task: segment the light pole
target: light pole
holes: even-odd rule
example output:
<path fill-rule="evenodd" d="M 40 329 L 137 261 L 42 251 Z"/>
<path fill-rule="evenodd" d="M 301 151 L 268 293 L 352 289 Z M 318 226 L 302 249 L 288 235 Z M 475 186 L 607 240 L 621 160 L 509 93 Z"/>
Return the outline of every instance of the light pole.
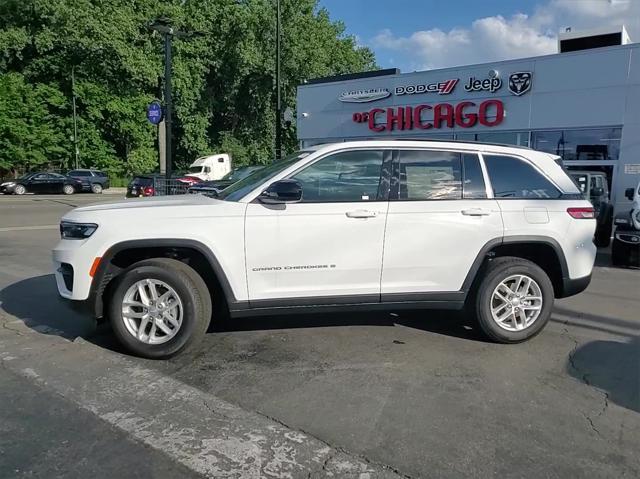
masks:
<path fill-rule="evenodd" d="M 167 180 L 171 177 L 172 169 L 172 105 L 171 82 L 172 60 L 172 38 L 175 34 L 173 27 L 170 27 L 168 19 L 157 19 L 149 25 L 151 29 L 160 33 L 164 36 L 164 51 L 165 55 L 164 76 L 164 108 L 165 136 L 166 176 Z"/>
<path fill-rule="evenodd" d="M 79 153 L 78 142 L 77 119 L 76 104 L 75 81 L 75 66 L 72 66 L 71 74 L 72 88 L 72 96 L 73 118 L 73 126 L 74 130 L 73 139 L 74 154 L 75 162 L 75 169 L 79 169 Z"/>
<path fill-rule="evenodd" d="M 281 46 L 280 36 L 281 24 L 281 17 L 280 0 L 276 0 L 276 67 L 275 71 L 276 91 L 276 116 L 275 145 L 275 153 L 276 161 L 282 159 L 282 123 L 281 100 L 280 66 Z"/>

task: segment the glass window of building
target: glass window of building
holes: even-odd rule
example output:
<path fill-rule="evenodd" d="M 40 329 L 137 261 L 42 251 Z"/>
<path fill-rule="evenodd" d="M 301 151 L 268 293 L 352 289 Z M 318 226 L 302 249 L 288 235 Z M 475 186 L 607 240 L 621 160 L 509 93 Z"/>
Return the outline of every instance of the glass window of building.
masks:
<path fill-rule="evenodd" d="M 529 132 L 485 132 L 481 133 L 456 133 L 456 139 L 462 141 L 493 143 L 498 143 L 521 146 L 529 146 Z"/>
<path fill-rule="evenodd" d="M 606 129 L 562 130 L 546 131 L 537 131 L 532 133 L 532 142 L 535 149 L 559 155 L 566 161 L 616 161 L 619 157 L 622 128 L 609 128 Z"/>

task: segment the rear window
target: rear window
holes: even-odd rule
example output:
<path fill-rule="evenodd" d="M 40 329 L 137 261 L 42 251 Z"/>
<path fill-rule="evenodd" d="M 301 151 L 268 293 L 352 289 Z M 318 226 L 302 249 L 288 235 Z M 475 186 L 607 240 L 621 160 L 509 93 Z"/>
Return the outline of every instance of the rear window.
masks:
<path fill-rule="evenodd" d="M 131 186 L 151 186 L 153 183 L 153 179 L 148 177 L 135 177 L 131 182 Z"/>
<path fill-rule="evenodd" d="M 493 189 L 495 198 L 528 199 L 553 199 L 560 198 L 562 194 L 555 186 L 531 165 L 516 157 L 497 155 L 483 155 Z"/>

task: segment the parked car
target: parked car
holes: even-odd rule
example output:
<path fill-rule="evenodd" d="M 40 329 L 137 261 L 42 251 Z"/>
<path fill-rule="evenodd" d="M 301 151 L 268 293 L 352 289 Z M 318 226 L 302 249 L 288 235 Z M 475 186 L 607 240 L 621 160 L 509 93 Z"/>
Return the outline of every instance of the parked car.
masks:
<path fill-rule="evenodd" d="M 431 308 L 467 309 L 490 339 L 503 343 L 518 343 L 537 335 L 550 320 L 554 300 L 582 292 L 589 285 L 597 250 L 592 240 L 596 227 L 594 209 L 561 166 L 559 156 L 524 148 L 475 143 L 396 140 L 378 140 L 321 145 L 304 150 L 265 167 L 222 191 L 217 199 L 194 194 L 142 202 L 105 204 L 74 209 L 61 219 L 61 243 L 52 251 L 58 294 L 73 301 L 85 301 L 97 317 L 107 316 L 120 343 L 130 352 L 147 358 L 165 358 L 197 345 L 212 318 L 309 312 Z"/>
<path fill-rule="evenodd" d="M 238 181 L 263 168 L 262 166 L 245 166 L 234 169 L 221 179 L 220 180 L 206 181 L 195 184 L 189 188 L 188 192 L 192 194 L 202 194 L 213 197 L 217 196 L 219 192 Z"/>
<path fill-rule="evenodd" d="M 100 194 L 104 190 L 110 187 L 109 179 L 107 174 L 99 170 L 91 169 L 76 169 L 68 172 L 67 176 L 77 179 L 82 182 L 82 191 L 89 191 L 96 194 Z"/>
<path fill-rule="evenodd" d="M 154 177 L 159 178 L 164 178 L 164 175 L 158 175 L 150 174 L 148 175 L 142 175 L 136 176 L 128 183 L 126 194 L 126 198 L 133 198 L 154 196 L 155 192 L 154 185 Z"/>
<path fill-rule="evenodd" d="M 632 201 L 632 206 L 630 210 L 616 215 L 615 222 L 616 227 L 612 247 L 612 263 L 617 266 L 633 266 L 640 267 L 640 183 L 634 188 L 628 188 L 625 192 L 625 196 Z"/>
<path fill-rule="evenodd" d="M 78 192 L 82 190 L 82 184 L 79 180 L 63 175 L 55 173 L 40 172 L 36 172 L 25 175 L 17 180 L 5 182 L 0 185 L 0 192 L 4 194 L 11 194 L 22 195 L 26 193 L 63 193 L 69 195 Z"/>
<path fill-rule="evenodd" d="M 594 238 L 594 243 L 599 247 L 605 247 L 609 246 L 611 239 L 613 223 L 613 215 L 614 207 L 610 200 L 607 178 L 605 173 L 594 171 L 574 171 L 569 172 L 578 185 L 585 198 L 591 202 L 594 207 L 597 223 L 596 232 Z"/>

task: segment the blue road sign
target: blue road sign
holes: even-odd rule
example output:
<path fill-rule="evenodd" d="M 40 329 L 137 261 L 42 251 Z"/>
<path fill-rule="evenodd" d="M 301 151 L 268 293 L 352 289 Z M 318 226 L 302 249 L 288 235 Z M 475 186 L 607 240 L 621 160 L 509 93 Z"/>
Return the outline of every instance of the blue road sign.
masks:
<path fill-rule="evenodd" d="M 159 124 L 162 120 L 163 116 L 163 111 L 162 106 L 159 101 L 154 101 L 147 106 L 147 112 L 146 116 L 151 123 L 155 125 Z"/>

